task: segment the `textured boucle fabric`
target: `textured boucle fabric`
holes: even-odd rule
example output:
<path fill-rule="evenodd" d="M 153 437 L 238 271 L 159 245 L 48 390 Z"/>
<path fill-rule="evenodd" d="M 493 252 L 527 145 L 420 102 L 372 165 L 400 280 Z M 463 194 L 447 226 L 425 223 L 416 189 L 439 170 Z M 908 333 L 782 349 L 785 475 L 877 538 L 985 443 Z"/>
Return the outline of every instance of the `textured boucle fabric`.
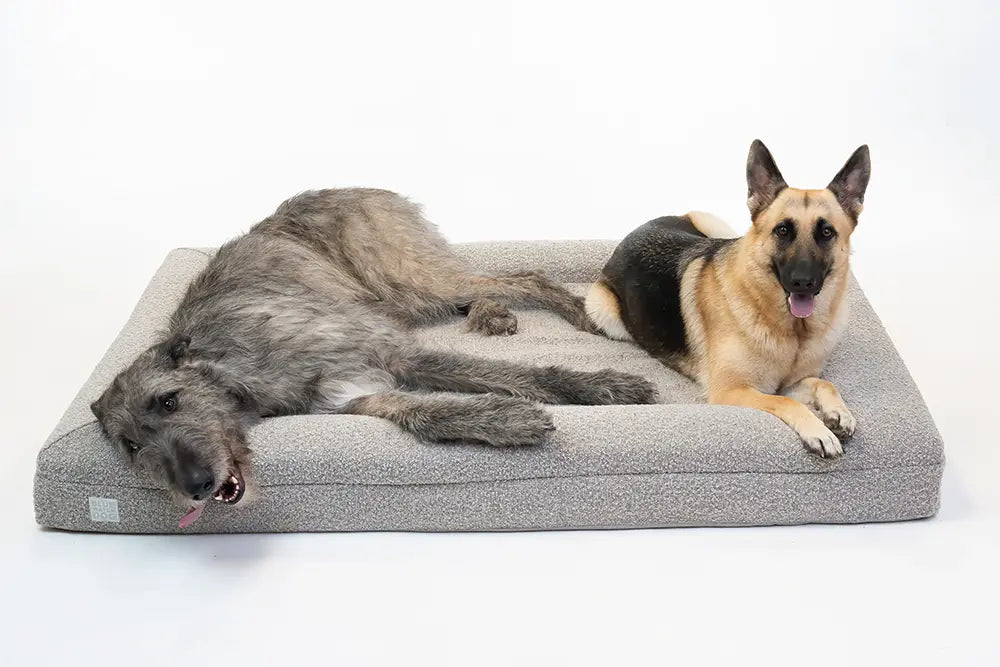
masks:
<path fill-rule="evenodd" d="M 234 508 L 210 503 L 199 523 L 183 531 L 176 526 L 181 510 L 168 504 L 165 493 L 126 466 L 101 433 L 88 407 L 118 371 L 150 343 L 180 299 L 187 284 L 207 263 L 211 249 L 179 249 L 170 253 L 144 293 L 130 319 L 39 453 L 35 485 L 36 518 L 41 525 L 72 530 L 115 532 L 254 532 L 349 530 L 483 530 L 797 524 L 904 520 L 932 516 L 938 509 L 943 456 L 941 439 L 912 379 L 856 283 L 850 290 L 852 318 L 847 336 L 831 357 L 826 376 L 838 386 L 858 421 L 858 431 L 839 461 L 822 460 L 808 454 L 790 429 L 771 415 L 748 409 L 705 405 L 697 386 L 653 360 L 633 345 L 584 334 L 546 311 L 518 311 L 519 334 L 489 338 L 463 332 L 461 317 L 414 333 L 428 345 L 489 357 L 586 369 L 611 367 L 640 374 L 658 383 L 662 404 L 639 406 L 551 406 L 557 430 L 550 444 L 537 448 L 510 449 L 421 443 L 383 420 L 358 416 L 309 415 L 269 419 L 250 431 L 255 477 L 261 487 L 258 499 Z M 541 267 L 582 295 L 616 245 L 610 240 L 462 244 L 457 250 L 482 272 L 505 272 Z M 116 522 L 91 511 L 92 498 L 114 501 Z"/>

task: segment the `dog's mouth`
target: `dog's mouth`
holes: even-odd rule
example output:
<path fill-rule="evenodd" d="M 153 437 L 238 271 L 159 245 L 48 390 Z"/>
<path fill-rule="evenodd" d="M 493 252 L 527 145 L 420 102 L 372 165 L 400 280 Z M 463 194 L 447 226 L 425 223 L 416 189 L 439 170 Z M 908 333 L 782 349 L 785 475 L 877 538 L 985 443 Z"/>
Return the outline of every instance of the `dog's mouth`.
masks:
<path fill-rule="evenodd" d="M 815 309 L 815 294 L 807 293 L 791 293 L 788 297 L 789 308 L 792 315 L 797 318 L 807 318 L 812 315 Z"/>
<path fill-rule="evenodd" d="M 243 496 L 245 489 L 244 480 L 238 470 L 230 474 L 229 478 L 219 487 L 218 491 L 214 494 L 213 499 L 227 504 L 235 504 L 239 502 Z"/>
<path fill-rule="evenodd" d="M 231 505 L 238 503 L 242 498 L 245 492 L 246 484 L 241 472 L 238 467 L 229 473 L 228 477 L 219 487 L 213 497 L 215 501 Z M 204 511 L 207 503 L 202 503 L 192 508 L 180 518 L 179 527 L 183 529 L 195 523 L 200 517 Z"/>

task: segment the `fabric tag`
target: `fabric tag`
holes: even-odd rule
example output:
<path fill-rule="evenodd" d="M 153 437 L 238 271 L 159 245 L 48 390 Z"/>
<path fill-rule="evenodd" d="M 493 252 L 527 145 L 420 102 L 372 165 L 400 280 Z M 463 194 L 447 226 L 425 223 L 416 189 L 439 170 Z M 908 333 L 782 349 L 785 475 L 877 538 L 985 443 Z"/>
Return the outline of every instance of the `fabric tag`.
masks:
<path fill-rule="evenodd" d="M 89 497 L 89 507 L 91 520 L 95 522 L 111 522 L 118 523 L 120 520 L 118 506 L 118 501 L 115 499 L 95 497 Z"/>

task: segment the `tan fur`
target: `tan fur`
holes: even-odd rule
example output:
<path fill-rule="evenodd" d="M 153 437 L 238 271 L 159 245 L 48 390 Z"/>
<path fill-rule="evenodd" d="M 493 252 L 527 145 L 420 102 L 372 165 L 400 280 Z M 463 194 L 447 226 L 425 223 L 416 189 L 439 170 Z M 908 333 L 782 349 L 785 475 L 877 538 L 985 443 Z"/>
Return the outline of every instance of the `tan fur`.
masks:
<path fill-rule="evenodd" d="M 707 384 L 707 376 L 704 372 L 701 360 L 707 357 L 708 349 L 708 336 L 705 330 L 705 319 L 697 305 L 697 298 L 705 263 L 704 258 L 697 258 L 689 264 L 682 275 L 680 291 L 681 308 L 690 352 L 688 357 L 673 361 L 678 370 L 698 381 L 704 388 Z"/>
<path fill-rule="evenodd" d="M 822 457 L 839 457 L 843 452 L 842 445 L 837 437 L 803 404 L 789 397 L 763 393 L 749 386 L 740 386 L 725 389 L 714 394 L 711 403 L 755 408 L 775 415 L 791 427 L 799 435 L 810 451 Z"/>
<path fill-rule="evenodd" d="M 699 211 L 691 211 L 685 215 L 691 222 L 696 229 L 709 238 L 735 238 L 739 236 L 727 223 L 720 218 L 710 213 Z"/>
<path fill-rule="evenodd" d="M 591 287 L 585 299 L 585 309 L 592 322 L 610 338 L 618 340 L 628 341 L 633 340 L 621 318 L 620 303 L 614 293 L 603 282 L 596 282 Z"/>
<path fill-rule="evenodd" d="M 801 402 L 801 390 L 789 396 L 774 396 L 779 390 L 805 384 L 812 405 L 817 407 L 827 424 L 850 436 L 855 422 L 834 387 L 828 381 L 817 391 L 818 375 L 845 328 L 848 316 L 846 294 L 849 272 L 849 240 L 854 224 L 829 191 L 786 188 L 756 219 L 751 230 L 737 242 L 732 251 L 719 259 L 709 271 L 701 272 L 692 299 L 683 303 L 687 329 L 704 331 L 704 343 L 691 347 L 692 359 L 688 362 L 707 390 L 708 402 L 757 408 L 778 416 L 796 431 L 811 450 L 822 456 L 838 456 L 843 452 L 840 442 L 827 426 Z M 785 304 L 786 296 L 769 271 L 774 227 L 785 219 L 811 221 L 818 217 L 825 217 L 838 232 L 834 269 L 816 300 L 815 312 L 807 319 L 792 318 Z M 797 243 L 812 242 L 803 234 Z"/>
<path fill-rule="evenodd" d="M 827 425 L 831 428 L 852 435 L 856 426 L 856 422 L 833 383 L 814 377 L 809 377 L 783 391 L 784 395 L 799 401 L 815 410 Z"/>

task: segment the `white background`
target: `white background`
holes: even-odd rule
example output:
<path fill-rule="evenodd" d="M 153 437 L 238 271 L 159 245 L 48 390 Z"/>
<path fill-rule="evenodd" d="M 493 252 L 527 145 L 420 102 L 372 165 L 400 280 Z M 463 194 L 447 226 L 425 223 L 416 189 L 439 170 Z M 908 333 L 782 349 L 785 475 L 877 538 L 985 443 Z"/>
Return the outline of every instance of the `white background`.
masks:
<path fill-rule="evenodd" d="M 274 3 L 266 10 L 235 2 L 48 3 L 3 1 L 0 11 L 0 329 L 0 664 L 282 665 L 307 660 L 344 664 L 711 664 L 1000 664 L 996 625 L 1000 552 L 1000 446 L 996 438 L 998 177 L 1000 103 L 997 4 L 989 2 L 832 2 L 672 3 L 408 2 Z M 874 168 L 865 210 L 854 240 L 856 272 L 911 369 L 945 438 L 948 460 L 941 513 L 930 521 L 892 525 L 476 535 L 364 534 L 176 538 L 91 536 L 42 532 L 32 521 L 31 480 L 35 452 L 118 329 L 168 248 L 218 244 L 268 214 L 282 199 L 305 188 L 356 185 L 388 187 L 418 199 L 451 240 L 499 238 L 618 238 L 651 217 L 702 207 L 745 227 L 743 161 L 754 137 L 766 141 L 791 185 L 822 188 L 858 144 L 870 143 Z"/>

